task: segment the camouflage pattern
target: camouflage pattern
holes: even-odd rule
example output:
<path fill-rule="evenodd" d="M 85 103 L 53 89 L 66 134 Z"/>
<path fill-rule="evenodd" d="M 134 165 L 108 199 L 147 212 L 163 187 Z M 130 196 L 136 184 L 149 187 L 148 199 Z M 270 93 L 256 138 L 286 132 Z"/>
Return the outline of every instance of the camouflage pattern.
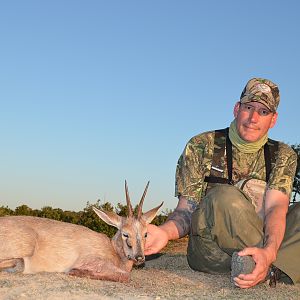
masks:
<path fill-rule="evenodd" d="M 214 274 L 217 273 L 230 273 L 231 257 L 234 251 L 243 249 L 248 246 L 262 247 L 264 234 L 263 221 L 256 213 L 250 199 L 243 194 L 237 187 L 226 184 L 222 184 L 208 192 L 206 196 L 192 215 L 191 228 L 187 253 L 188 262 L 191 268 L 195 270 Z M 300 283 L 300 261 L 298 258 L 300 250 L 300 235 L 299 226 L 300 202 L 289 207 L 286 220 L 286 229 L 283 241 L 277 254 L 277 259 L 273 264 L 278 268 L 287 274 L 294 283 Z M 280 278 L 280 282 L 288 279 L 286 275 Z"/>
<path fill-rule="evenodd" d="M 277 112 L 276 111 L 279 104 L 280 98 L 278 86 L 269 80 L 260 78 L 254 78 L 249 80 L 244 89 L 240 97 L 240 102 L 243 103 L 255 102 L 259 102 L 263 104 L 267 107 L 273 112 Z"/>
<path fill-rule="evenodd" d="M 188 142 L 183 152 L 178 161 L 176 172 L 175 192 L 175 196 L 184 196 L 198 201 L 198 202 L 202 199 L 205 194 L 207 183 L 204 182 L 204 177 L 209 176 L 211 167 L 211 163 L 213 155 L 214 141 L 214 132 L 207 132 L 202 134 L 201 134 L 194 137 Z"/>
<path fill-rule="evenodd" d="M 231 256 L 237 249 L 241 250 L 247 246 L 261 246 L 263 239 L 263 223 L 256 213 L 251 203 L 237 187 L 223 183 L 209 192 L 192 215 L 191 228 L 187 252 L 188 263 L 192 269 L 213 274 L 218 273 L 226 273 L 230 272 Z M 253 235 L 248 233 L 253 231 Z"/>
<path fill-rule="evenodd" d="M 190 199 L 193 199 L 198 202 L 204 197 L 207 191 L 207 184 L 203 178 L 210 175 L 212 164 L 213 152 L 219 150 L 214 148 L 215 131 L 210 131 L 198 135 L 192 138 L 187 144 L 183 152 L 178 161 L 176 172 L 176 179 L 175 196 L 183 196 Z M 268 188 L 278 190 L 289 196 L 291 195 L 294 176 L 297 164 L 297 155 L 289 146 L 279 141 L 278 151 L 276 154 L 276 160 L 272 164 L 270 178 L 268 184 Z M 263 148 L 254 153 L 241 153 L 234 145 L 232 150 L 233 162 L 233 178 L 234 184 L 243 179 L 250 178 L 265 180 L 266 174 Z M 214 176 L 227 178 L 227 173 L 226 154 L 221 160 L 220 165 L 213 168 Z M 220 144 L 218 141 L 216 144 Z"/>

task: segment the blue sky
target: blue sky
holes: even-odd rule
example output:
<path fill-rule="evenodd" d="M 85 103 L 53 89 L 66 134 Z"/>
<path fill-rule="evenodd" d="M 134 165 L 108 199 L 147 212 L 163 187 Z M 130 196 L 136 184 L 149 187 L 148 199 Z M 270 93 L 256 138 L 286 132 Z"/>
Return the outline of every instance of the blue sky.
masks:
<path fill-rule="evenodd" d="M 138 202 L 148 179 L 150 185 L 144 208 L 149 209 L 164 201 L 164 208 L 173 209 L 178 201 L 174 196 L 174 174 L 177 161 L 188 139 L 200 132 L 228 126 L 233 118 L 232 110 L 246 82 L 253 77 L 266 77 L 279 84 L 281 95 L 278 123 L 270 132 L 270 137 L 292 144 L 300 143 L 298 128 L 299 121 L 300 53 L 299 38 L 300 34 L 299 1 L 177 1 L 173 0 L 135 1 L 78 1 L 74 0 L 30 1 L 10 1 L 0 2 L 0 102 L 1 165 L 0 178 L 0 204 L 13 208 L 24 203 L 33 208 L 40 208 L 47 205 L 72 210 L 82 210 L 88 201 L 94 203 L 98 199 L 116 204 L 125 201 L 124 180 L 127 179 L 133 204 Z"/>

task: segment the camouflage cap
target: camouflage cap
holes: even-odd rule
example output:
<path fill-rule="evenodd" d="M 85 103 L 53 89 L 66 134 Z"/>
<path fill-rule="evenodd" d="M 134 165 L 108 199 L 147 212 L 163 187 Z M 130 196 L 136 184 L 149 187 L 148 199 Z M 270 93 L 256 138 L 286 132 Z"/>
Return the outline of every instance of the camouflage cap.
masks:
<path fill-rule="evenodd" d="M 279 104 L 280 98 L 278 86 L 269 80 L 261 78 L 251 78 L 247 83 L 240 97 L 240 102 L 242 103 L 255 102 L 259 102 L 263 104 L 267 107 L 273 112 L 277 112 L 276 111 Z"/>

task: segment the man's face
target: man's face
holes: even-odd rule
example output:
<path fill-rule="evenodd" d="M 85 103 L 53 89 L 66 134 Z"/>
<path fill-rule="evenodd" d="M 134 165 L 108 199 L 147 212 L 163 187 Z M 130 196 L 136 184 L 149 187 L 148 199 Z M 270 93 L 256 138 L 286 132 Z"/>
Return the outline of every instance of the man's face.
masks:
<path fill-rule="evenodd" d="M 251 102 L 244 104 L 237 102 L 234 108 L 234 115 L 236 119 L 236 124 L 239 135 L 242 139 L 248 142 L 254 142 L 260 140 L 268 131 L 271 128 L 275 125 L 277 118 L 277 113 L 270 112 L 268 108 L 264 105 L 258 102 Z"/>

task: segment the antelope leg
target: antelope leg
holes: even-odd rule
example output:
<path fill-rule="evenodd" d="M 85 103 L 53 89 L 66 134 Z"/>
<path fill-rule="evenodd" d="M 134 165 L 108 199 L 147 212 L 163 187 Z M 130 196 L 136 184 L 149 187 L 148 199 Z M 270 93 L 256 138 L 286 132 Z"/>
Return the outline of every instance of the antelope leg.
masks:
<path fill-rule="evenodd" d="M 68 274 L 73 276 L 82 277 L 87 277 L 92 279 L 103 280 L 113 281 L 120 282 L 128 282 L 130 278 L 130 273 L 123 270 L 117 267 L 111 262 L 107 261 L 106 263 L 103 259 L 94 259 L 91 261 L 87 261 L 78 266 L 76 266 L 69 271 Z"/>
<path fill-rule="evenodd" d="M 6 259 L 0 260 L 0 271 L 10 272 L 12 273 L 19 272 L 23 272 L 24 270 L 24 262 L 23 258 L 14 258 L 12 259 Z"/>

